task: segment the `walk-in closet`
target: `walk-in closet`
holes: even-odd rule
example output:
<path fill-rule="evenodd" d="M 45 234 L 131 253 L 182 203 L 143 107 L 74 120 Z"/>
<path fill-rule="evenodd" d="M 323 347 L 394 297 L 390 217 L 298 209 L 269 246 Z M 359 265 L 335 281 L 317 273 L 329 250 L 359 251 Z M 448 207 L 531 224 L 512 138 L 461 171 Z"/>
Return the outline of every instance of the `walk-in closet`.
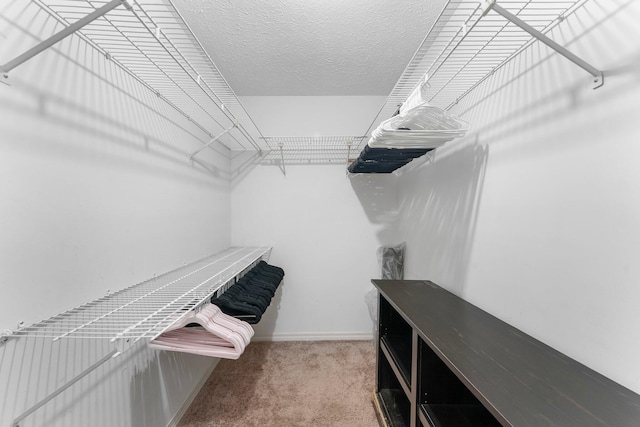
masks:
<path fill-rule="evenodd" d="M 632 427 L 640 425 L 640 345 L 635 333 L 640 321 L 640 0 L 409 0 L 405 1 L 93 0 L 1 0 L 0 5 L 0 427 L 70 427 L 333 426 L 337 427 L 586 426 Z"/>

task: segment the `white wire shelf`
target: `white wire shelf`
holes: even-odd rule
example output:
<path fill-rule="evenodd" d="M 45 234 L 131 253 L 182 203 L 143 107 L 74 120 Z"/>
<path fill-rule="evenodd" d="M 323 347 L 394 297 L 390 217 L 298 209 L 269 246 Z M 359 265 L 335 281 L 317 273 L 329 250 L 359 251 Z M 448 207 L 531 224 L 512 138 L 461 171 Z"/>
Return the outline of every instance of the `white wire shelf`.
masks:
<path fill-rule="evenodd" d="M 483 4 L 476 0 L 451 0 L 446 5 L 409 63 L 382 107 L 365 134 L 369 135 L 371 131 L 383 121 L 394 115 L 400 106 L 417 86 L 424 81 L 426 75 L 429 88 L 427 102 L 446 110 L 451 108 L 475 87 L 537 39 L 500 15 L 490 11 L 483 17 Z M 558 1 L 552 0 L 498 0 L 497 4 L 543 34 L 549 31 L 589 0 Z"/>
<path fill-rule="evenodd" d="M 264 137 L 270 147 L 275 147 L 262 158 L 261 163 L 268 165 L 279 165 L 284 164 L 288 165 L 319 164 L 346 164 L 350 159 L 353 160 L 357 155 L 357 148 L 366 137 L 362 136 L 302 136 L 298 137 L 294 136 L 271 136 Z"/>
<path fill-rule="evenodd" d="M 243 273 L 261 259 L 268 260 L 271 247 L 237 247 L 226 250 L 141 283 L 111 294 L 58 315 L 13 332 L 8 338 L 24 337 L 62 339 L 107 339 L 116 343 L 121 352 L 143 338 L 151 338 L 159 334 L 180 318 L 206 301 L 217 291 Z"/>
<path fill-rule="evenodd" d="M 115 8 L 73 33 L 80 37 L 155 93 L 197 126 L 210 138 L 214 138 L 227 129 L 233 128 L 216 142 L 230 150 L 269 150 L 260 132 L 228 84 L 170 0 L 147 0 L 125 1 L 121 0 L 123 4 Z M 31 13 L 35 15 L 44 11 L 58 22 L 52 35 L 66 28 L 111 2 L 107 0 L 31 0 L 40 10 Z M 131 10 L 126 9 L 125 4 L 131 5 Z"/>

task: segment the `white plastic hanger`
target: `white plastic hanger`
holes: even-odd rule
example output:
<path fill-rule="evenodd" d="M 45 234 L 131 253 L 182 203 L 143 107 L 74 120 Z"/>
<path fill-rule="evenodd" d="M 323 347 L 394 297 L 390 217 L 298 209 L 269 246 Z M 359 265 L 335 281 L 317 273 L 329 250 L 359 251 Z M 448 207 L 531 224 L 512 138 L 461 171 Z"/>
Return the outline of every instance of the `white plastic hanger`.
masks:
<path fill-rule="evenodd" d="M 199 309 L 191 312 L 183 317 L 162 334 L 149 342 L 149 347 L 157 349 L 184 352 L 222 358 L 237 359 L 249 343 L 254 332 L 250 325 L 223 313 L 216 305 L 206 304 Z M 186 328 L 185 326 L 193 323 L 199 324 L 201 328 L 194 327 Z"/>
<path fill-rule="evenodd" d="M 465 135 L 469 128 L 468 123 L 452 116 L 443 110 L 428 103 L 424 103 L 384 121 L 372 132 L 372 136 L 368 143 L 369 147 L 378 148 L 435 148 L 442 145 L 446 142 Z"/>

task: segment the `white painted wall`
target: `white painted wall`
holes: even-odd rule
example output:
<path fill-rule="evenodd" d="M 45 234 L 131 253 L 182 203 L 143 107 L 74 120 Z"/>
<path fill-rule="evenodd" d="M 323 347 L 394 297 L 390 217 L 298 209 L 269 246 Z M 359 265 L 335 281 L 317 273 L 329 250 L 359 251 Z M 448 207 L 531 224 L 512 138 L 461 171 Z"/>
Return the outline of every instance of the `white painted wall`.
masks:
<path fill-rule="evenodd" d="M 232 244 L 243 245 L 249 242 L 273 246 L 271 262 L 284 268 L 286 275 L 281 291 L 256 329 L 256 337 L 264 339 L 331 339 L 371 337 L 373 330 L 365 295 L 372 287 L 369 279 L 380 276 L 376 255 L 377 246 L 395 243 L 396 234 L 393 228 L 397 203 L 395 192 L 384 190 L 395 186 L 395 178 L 390 176 L 365 176 L 350 180 L 346 175 L 346 164 L 293 166 L 285 164 L 284 173 L 277 166 L 257 166 L 235 182 L 232 194 Z M 362 135 L 384 101 L 384 97 L 243 97 L 242 102 L 265 136 Z"/>
<path fill-rule="evenodd" d="M 437 151 L 433 162 L 410 166 L 399 178 L 400 199 L 396 200 L 396 176 L 345 177 L 345 166 L 287 166 L 285 176 L 277 166 L 257 166 L 236 179 L 231 193 L 227 182 L 181 160 L 200 142 L 198 132 L 180 116 L 76 40 L 44 54 L 10 74 L 12 86 L 0 85 L 0 289 L 0 328 L 13 328 L 18 321 L 32 322 L 228 246 L 264 244 L 274 246 L 271 261 L 288 272 L 280 293 L 257 330 L 257 337 L 277 339 L 359 337 L 371 335 L 372 326 L 364 299 L 371 278 L 379 275 L 375 251 L 379 245 L 408 242 L 405 277 L 433 280 L 636 391 L 640 391 L 640 376 L 635 364 L 640 352 L 632 330 L 640 321 L 636 312 L 640 223 L 638 152 L 639 83 L 638 2 L 590 2 L 588 12 L 566 21 L 552 36 L 562 42 L 578 37 L 569 47 L 608 72 L 606 86 L 591 92 L 582 71 L 560 58 L 540 61 L 538 47 L 529 50 L 462 101 L 456 111 L 475 126 L 472 136 Z M 140 347 L 114 360 L 23 424 L 149 426 L 166 425 L 212 363 L 208 358 L 154 353 Z M 244 98 L 245 105 L 266 136 L 357 135 L 365 130 L 383 100 L 375 97 L 293 97 L 277 99 Z M 42 348 L 3 346 L 0 373 L 0 423 L 5 424 L 47 390 L 63 382 L 101 350 L 76 342 L 55 354 L 82 354 L 87 357 L 67 360 L 64 369 L 49 371 L 47 361 L 34 370 L 23 354 L 42 355 Z M 14 28 L 14 18 L 2 22 L 1 62 L 32 41 Z M 222 176 L 229 171 L 227 159 L 212 155 L 208 157 Z"/>
<path fill-rule="evenodd" d="M 21 320 L 28 325 L 102 296 L 109 290 L 118 290 L 226 248 L 230 242 L 230 187 L 225 175 L 229 175 L 229 160 L 217 154 L 202 153 L 214 169 L 213 173 L 188 163 L 188 154 L 207 139 L 194 125 L 74 36 L 12 71 L 6 85 L 0 83 L 0 329 L 14 329 Z M 41 425 L 144 426 L 166 425 L 214 362 L 211 358 L 160 353 L 139 347 L 110 362 L 27 419 L 21 426 Z M 10 342 L 0 346 L 0 424 L 8 426 L 13 418 L 107 352 L 96 343 L 68 341 L 54 345 L 41 340 Z M 34 43 L 30 30 L 50 31 L 27 11 L 33 6 L 25 1 L 2 5 L 0 24 L 0 64 L 12 59 Z"/>
<path fill-rule="evenodd" d="M 640 393 L 640 345 L 634 334 L 640 321 L 637 303 L 640 299 L 640 167 L 640 47 L 640 2 L 608 2 L 592 2 L 553 31 L 550 36 L 607 73 L 604 87 L 592 91 L 587 73 L 557 55 L 545 60 L 548 50 L 536 44 L 503 68 L 460 103 L 454 112 L 472 123 L 473 133 L 463 141 L 454 142 L 436 151 L 433 161 L 408 167 L 399 178 L 401 223 L 400 234 L 407 242 L 406 278 L 431 280 L 629 388 Z"/>
<path fill-rule="evenodd" d="M 264 136 L 328 136 L 335 135 L 360 136 L 364 134 L 387 97 L 379 96 L 241 96 L 241 101 Z"/>
<path fill-rule="evenodd" d="M 395 192 L 387 190 L 393 185 L 394 176 L 368 176 L 352 181 L 345 174 L 345 165 L 317 165 L 313 166 L 286 166 L 286 176 L 275 166 L 259 166 L 233 188 L 232 197 L 232 241 L 234 245 L 244 245 L 251 242 L 273 246 L 270 262 L 285 269 L 286 275 L 279 292 L 256 329 L 256 338 L 273 340 L 318 339 L 369 339 L 373 332 L 372 323 L 365 300 L 365 295 L 372 287 L 369 279 L 380 276 L 376 256 L 376 248 L 381 245 L 395 243 L 396 234 L 393 228 L 393 216 L 396 203 Z"/>

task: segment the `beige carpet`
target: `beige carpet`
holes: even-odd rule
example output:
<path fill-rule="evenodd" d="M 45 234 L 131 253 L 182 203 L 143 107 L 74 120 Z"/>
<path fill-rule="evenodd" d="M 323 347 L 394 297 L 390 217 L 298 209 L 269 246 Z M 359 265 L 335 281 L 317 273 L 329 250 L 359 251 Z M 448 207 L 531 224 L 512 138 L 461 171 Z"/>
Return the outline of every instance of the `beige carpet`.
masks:
<path fill-rule="evenodd" d="M 370 427 L 379 426 L 371 401 L 375 378 L 375 351 L 371 341 L 321 341 L 317 342 L 299 342 L 251 343 L 239 360 L 221 360 L 180 422 L 179 427 L 244 426 L 276 426 L 280 427 L 303 426 Z"/>

